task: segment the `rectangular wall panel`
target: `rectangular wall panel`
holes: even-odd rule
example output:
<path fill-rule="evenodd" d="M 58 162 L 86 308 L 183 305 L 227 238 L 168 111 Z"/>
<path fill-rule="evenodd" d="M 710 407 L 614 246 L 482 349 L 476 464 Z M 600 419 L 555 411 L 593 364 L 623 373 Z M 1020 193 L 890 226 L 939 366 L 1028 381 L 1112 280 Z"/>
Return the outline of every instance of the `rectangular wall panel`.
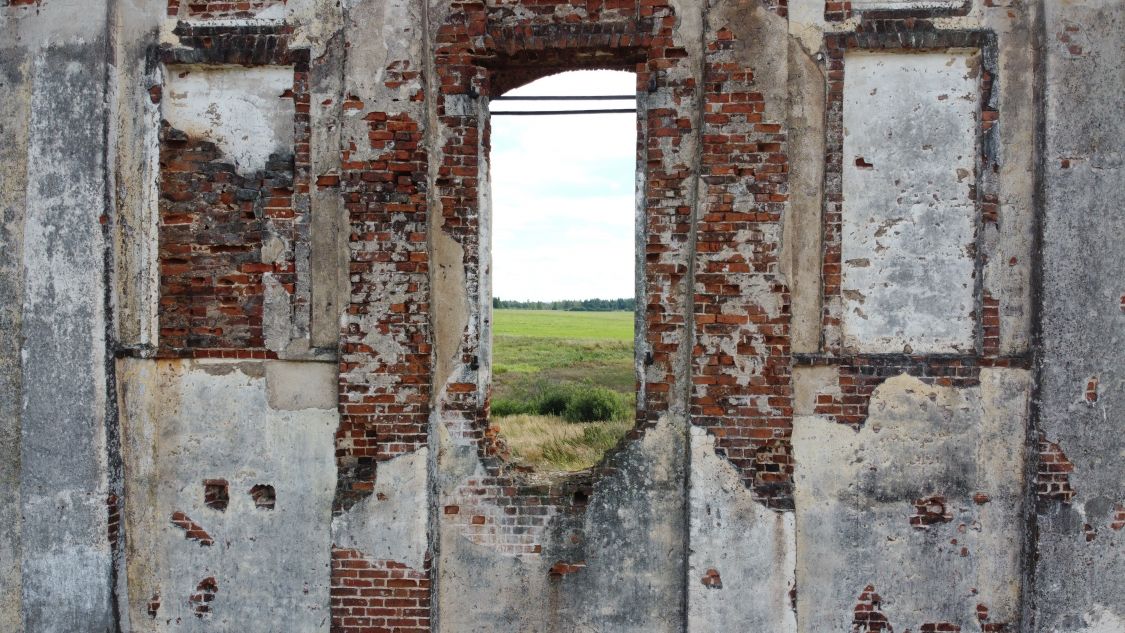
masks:
<path fill-rule="evenodd" d="M 979 54 L 961 51 L 916 54 L 854 52 L 845 56 L 843 167 L 842 287 L 844 347 L 865 353 L 935 353 L 972 351 L 974 340 L 974 283 L 976 208 L 974 198 L 980 63 Z"/>

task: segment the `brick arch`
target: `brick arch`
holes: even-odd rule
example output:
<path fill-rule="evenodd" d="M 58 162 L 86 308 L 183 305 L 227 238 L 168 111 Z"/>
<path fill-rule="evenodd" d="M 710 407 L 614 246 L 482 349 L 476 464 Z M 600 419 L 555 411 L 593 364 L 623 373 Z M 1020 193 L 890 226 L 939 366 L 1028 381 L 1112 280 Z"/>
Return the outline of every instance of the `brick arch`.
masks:
<path fill-rule="evenodd" d="M 498 97 L 510 91 L 538 80 L 558 73 L 581 70 L 610 70 L 635 72 L 638 62 L 632 61 L 625 55 L 609 59 L 599 56 L 586 59 L 579 56 L 555 55 L 535 55 L 528 59 L 513 60 L 490 68 L 487 96 Z"/>
<path fill-rule="evenodd" d="M 667 340 L 689 338 L 679 315 L 689 309 L 686 281 L 687 253 L 676 235 L 691 185 L 690 157 L 663 155 L 658 148 L 645 146 L 652 139 L 695 132 L 678 126 L 695 107 L 696 84 L 662 78 L 667 70 L 687 63 L 685 50 L 673 46 L 674 9 L 670 6 L 607 1 L 586 3 L 565 18 L 555 13 L 557 3 L 527 3 L 521 8 L 532 14 L 514 21 L 511 7 L 460 4 L 438 31 L 435 53 L 436 78 L 441 87 L 436 110 L 449 140 L 438 152 L 442 166 L 434 188 L 442 204 L 440 230 L 462 246 L 469 304 L 486 305 L 480 296 L 483 271 L 478 228 L 490 210 L 479 206 L 478 187 L 485 186 L 474 173 L 480 151 L 488 147 L 488 123 L 478 110 L 466 112 L 465 100 L 488 99 L 545 76 L 572 70 L 605 69 L 634 71 L 643 92 L 666 91 L 664 102 L 676 105 L 648 111 L 639 103 L 638 165 L 644 165 L 647 180 L 644 193 L 646 244 L 637 246 L 657 254 L 645 261 L 645 292 L 636 298 L 645 311 L 645 349 L 652 358 L 638 394 L 637 426 L 596 468 L 554 479 L 548 484 L 533 479 L 507 460 L 505 443 L 488 421 L 488 387 L 480 387 L 475 375 L 462 369 L 461 382 L 447 385 L 446 395 L 439 403 L 439 415 L 453 436 L 473 444 L 486 473 L 471 478 L 443 503 L 442 517 L 464 525 L 466 534 L 482 533 L 500 535 L 487 544 L 512 555 L 539 555 L 552 521 L 583 514 L 597 481 L 616 470 L 622 448 L 641 437 L 669 409 L 676 344 Z M 466 368 L 472 367 L 484 342 L 471 326 L 461 340 L 460 357 Z"/>
<path fill-rule="evenodd" d="M 488 49 L 474 52 L 474 61 L 488 71 L 489 81 L 487 95 L 494 97 L 520 86 L 553 74 L 574 70 L 619 70 L 634 71 L 650 57 L 651 34 L 638 32 L 643 27 L 634 22 L 620 22 L 604 26 L 598 24 L 569 26 L 553 25 L 532 31 L 533 35 L 526 35 L 524 30 L 501 29 L 485 38 Z"/>

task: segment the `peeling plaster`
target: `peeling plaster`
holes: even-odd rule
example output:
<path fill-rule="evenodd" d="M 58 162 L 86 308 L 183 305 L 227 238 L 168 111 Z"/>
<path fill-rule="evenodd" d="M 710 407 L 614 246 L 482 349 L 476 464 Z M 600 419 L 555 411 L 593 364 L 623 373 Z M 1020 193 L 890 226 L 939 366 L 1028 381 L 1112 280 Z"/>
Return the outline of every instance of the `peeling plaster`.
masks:
<path fill-rule="evenodd" d="M 127 486 L 126 522 L 130 553 L 127 565 L 129 594 L 140 597 L 130 603 L 130 617 L 139 630 L 202 631 L 188 601 L 200 578 L 213 576 L 221 588 L 211 606 L 207 627 L 236 627 L 246 631 L 274 631 L 276 621 L 261 616 L 263 606 L 286 615 L 286 624 L 294 630 L 328 632 L 331 503 L 336 480 L 333 437 L 339 422 L 335 410 L 308 408 L 289 410 L 271 408 L 268 382 L 295 370 L 300 363 L 266 363 L 265 370 L 243 372 L 248 363 L 221 361 L 160 361 L 125 359 L 118 364 Z M 205 528 L 215 544 L 207 548 L 184 538 L 184 532 L 168 519 L 180 511 Z M 229 481 L 229 505 L 223 512 L 205 505 L 204 481 L 217 478 Z M 259 511 L 249 491 L 259 483 L 274 486 L 277 502 L 272 512 Z M 158 593 L 163 597 L 158 622 L 147 615 L 147 597 Z M 206 371 L 219 366 L 232 371 Z"/>
<path fill-rule="evenodd" d="M 981 369 L 981 386 L 962 389 L 927 385 L 905 374 L 887 380 L 873 393 L 867 424 L 858 431 L 817 416 L 796 417 L 793 440 L 796 463 L 797 578 L 799 631 L 848 630 L 853 605 L 866 584 L 876 586 L 883 598 L 883 609 L 894 626 L 903 629 L 926 622 L 949 621 L 968 629 L 974 625 L 973 604 L 987 604 L 993 621 L 1018 622 L 1025 427 L 1029 404 L 1030 376 L 1025 370 Z M 945 496 L 953 520 L 916 531 L 909 522 L 914 500 L 935 494 Z M 973 496 L 987 494 L 988 504 L 976 503 Z"/>
<path fill-rule="evenodd" d="M 223 155 L 231 159 L 240 174 L 248 176 L 264 169 L 271 154 L 291 153 L 294 142 L 294 101 L 281 95 L 293 88 L 293 67 L 170 66 L 166 68 L 162 114 L 172 127 L 187 133 L 189 137 L 199 138 L 215 143 Z"/>
<path fill-rule="evenodd" d="M 356 549 L 364 552 L 369 558 L 401 562 L 416 570 L 424 569 L 428 542 L 427 538 L 429 505 L 427 478 L 428 449 L 424 448 L 381 462 L 377 465 L 375 486 L 372 492 L 342 515 L 335 517 L 332 524 L 333 543 L 335 547 Z"/>
<path fill-rule="evenodd" d="M 755 500 L 736 467 L 715 452 L 715 438 L 703 429 L 691 428 L 691 482 L 690 486 L 691 552 L 686 582 L 689 595 L 688 630 L 700 633 L 711 631 L 718 633 L 736 630 L 769 631 L 773 633 L 796 633 L 796 614 L 791 605 L 790 590 L 795 588 L 796 545 L 794 513 L 775 512 Z M 713 590 L 700 580 L 709 570 L 715 570 L 721 577 L 721 587 Z"/>
<path fill-rule="evenodd" d="M 966 52 L 896 53 L 849 52 L 845 57 L 843 167 L 842 284 L 844 299 L 844 346 L 863 352 L 902 353 L 908 346 L 913 353 L 971 351 L 974 343 L 974 243 L 977 211 L 971 193 L 974 181 L 979 95 L 979 55 Z M 867 266 L 854 264 L 867 259 Z"/>

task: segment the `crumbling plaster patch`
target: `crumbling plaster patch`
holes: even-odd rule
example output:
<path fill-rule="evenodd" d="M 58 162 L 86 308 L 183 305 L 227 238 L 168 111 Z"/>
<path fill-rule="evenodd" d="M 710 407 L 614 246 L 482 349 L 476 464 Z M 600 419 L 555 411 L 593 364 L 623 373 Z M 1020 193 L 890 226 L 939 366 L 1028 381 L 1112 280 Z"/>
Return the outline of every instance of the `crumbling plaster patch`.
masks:
<path fill-rule="evenodd" d="M 791 292 L 792 318 L 790 329 L 792 352 L 811 353 L 819 350 L 821 331 L 821 310 L 822 206 L 823 202 L 825 130 L 824 119 L 825 77 L 821 66 L 796 37 L 790 37 L 789 44 L 788 114 L 789 118 L 789 212 L 783 227 L 783 256 L 781 262 L 782 272 L 788 280 Z"/>
<path fill-rule="evenodd" d="M 845 347 L 871 353 L 971 352 L 975 341 L 974 298 L 976 207 L 972 199 L 975 177 L 980 55 L 971 52 L 879 53 L 857 51 L 845 55 L 843 164 L 842 291 L 844 302 L 843 326 Z"/>
<path fill-rule="evenodd" d="M 797 367 L 793 368 L 794 411 L 795 415 L 814 415 L 817 402 L 818 395 L 824 395 L 838 399 L 842 394 L 839 383 L 839 368 L 831 366 L 815 366 L 813 367 Z"/>
<path fill-rule="evenodd" d="M 971 5 L 973 0 L 850 0 L 851 8 L 856 11 L 869 10 L 898 10 L 902 11 L 936 9 L 961 9 Z"/>
<path fill-rule="evenodd" d="M 989 607 L 992 621 L 1018 621 L 1024 449 L 1031 377 L 1025 370 L 981 369 L 981 387 L 960 389 L 927 385 L 905 374 L 888 380 L 874 391 L 867 423 L 858 431 L 812 415 L 795 418 L 798 620 L 801 631 L 848 630 L 856 598 L 869 583 L 883 596 L 883 610 L 897 630 L 937 621 L 959 623 L 964 629 L 974 626 L 974 608 L 979 602 Z M 918 531 L 909 524 L 914 500 L 936 494 L 945 496 L 953 520 Z M 973 500 L 981 492 L 989 498 L 986 504 Z"/>
<path fill-rule="evenodd" d="M 286 410 L 270 406 L 270 378 L 288 380 L 307 363 L 204 361 L 151 361 L 125 358 L 118 365 L 127 484 L 126 526 L 129 537 L 128 588 L 132 596 L 130 616 L 134 623 L 151 623 L 151 631 L 202 631 L 188 601 L 200 578 L 213 576 L 221 588 L 211 605 L 208 627 L 236 625 L 246 631 L 273 631 L 277 622 L 262 612 L 284 613 L 287 625 L 301 631 L 328 631 L 331 499 L 336 480 L 333 437 L 338 421 L 335 410 L 297 406 L 328 401 L 326 394 L 279 402 Z M 184 540 L 184 532 L 168 520 L 176 512 L 182 512 L 201 525 L 216 542 L 209 548 Z M 229 481 L 231 494 L 227 508 L 221 511 L 205 505 L 204 481 L 220 477 Z M 278 495 L 274 511 L 259 511 L 249 491 L 257 484 L 273 485 Z M 163 597 L 158 620 L 147 617 L 145 598 L 158 593 Z M 311 381 L 304 389 L 325 389 L 334 396 L 335 386 Z"/>
<path fill-rule="evenodd" d="M 215 143 L 223 154 L 232 160 L 240 174 L 248 176 L 264 169 L 271 155 L 292 153 L 294 139 L 294 100 L 283 96 L 293 88 L 293 67 L 278 66 L 246 68 L 231 66 L 170 66 L 166 68 L 162 115 L 172 127 L 187 133 L 189 137 L 202 139 Z"/>
<path fill-rule="evenodd" d="M 795 632 L 797 628 L 790 592 L 795 589 L 796 546 L 793 513 L 774 511 L 754 500 L 739 471 L 728 461 L 715 453 L 715 438 L 703 429 L 693 427 L 691 431 L 690 528 L 690 558 L 686 580 L 688 592 L 688 629 L 694 633 L 758 630 L 779 633 Z M 721 578 L 721 587 L 714 589 L 700 581 L 709 570 L 715 570 Z"/>
<path fill-rule="evenodd" d="M 20 519 L 22 566 L 22 629 L 35 631 L 104 630 L 112 628 L 111 591 L 112 554 L 106 536 L 108 517 L 106 500 L 112 479 L 106 419 L 112 413 L 106 402 L 106 327 L 104 237 L 100 219 L 105 200 L 105 38 L 104 3 L 93 2 L 78 16 L 73 5 L 47 5 L 18 32 L 29 49 L 28 81 L 31 87 L 23 232 L 20 348 Z M 69 23 L 56 30 L 47 26 L 53 20 Z M 40 35 L 51 42 L 38 49 Z"/>
<path fill-rule="evenodd" d="M 1125 630 L 1125 616 L 1115 613 L 1109 608 L 1104 605 L 1094 605 L 1090 611 L 1080 617 L 1080 623 L 1075 624 L 1076 628 L 1069 632 L 1060 631 L 1060 633 L 1118 633 Z"/>
<path fill-rule="evenodd" d="M 23 292 L 22 242 L 27 182 L 28 121 L 31 104 L 31 87 L 27 74 L 29 67 L 27 55 L 12 48 L 0 48 L 0 128 L 6 141 L 0 145 L 0 522 L 5 528 L 0 534 L 0 630 L 19 630 L 22 621 L 21 604 L 20 488 L 21 466 L 20 450 L 22 382 L 20 350 Z"/>
<path fill-rule="evenodd" d="M 438 587 L 450 588 L 438 593 L 438 613 L 443 631 L 556 632 L 612 630 L 616 633 L 650 633 L 683 630 L 680 596 L 684 573 L 683 531 L 684 501 L 676 492 L 683 490 L 684 421 L 665 416 L 639 440 L 629 443 L 615 456 L 613 471 L 597 481 L 583 513 L 574 518 L 561 515 L 548 527 L 541 556 L 510 556 L 465 537 L 462 524 L 442 520 Z M 549 577 L 548 570 L 558 561 L 585 562 L 575 573 Z M 461 455 L 463 469 L 470 461 L 462 446 L 445 460 Z M 443 481 L 448 474 L 449 461 L 443 461 Z M 509 589 L 497 593 L 498 585 Z"/>
<path fill-rule="evenodd" d="M 380 462 L 376 468 L 374 489 L 371 494 L 334 519 L 332 525 L 332 541 L 334 547 L 356 549 L 373 559 L 398 561 L 415 570 L 424 569 L 428 542 L 427 538 L 429 507 L 427 476 L 428 448 L 424 448 Z"/>
<path fill-rule="evenodd" d="M 1121 533 L 1106 529 L 1116 504 L 1125 499 L 1125 444 L 1118 410 L 1125 371 L 1120 351 L 1125 337 L 1120 306 L 1125 263 L 1120 251 L 1125 230 L 1123 175 L 1125 171 L 1121 141 L 1125 136 L 1125 119 L 1099 105 L 1107 101 L 1117 102 L 1125 84 L 1120 68 L 1125 66 L 1125 23 L 1120 1 L 1090 0 L 1083 2 L 1045 2 L 1040 61 L 1044 69 L 1039 102 L 1044 119 L 1041 176 L 1042 205 L 1042 341 L 1040 429 L 1048 440 L 1060 446 L 1074 467 L 1068 481 L 1076 492 L 1069 503 L 1053 503 L 1038 513 L 1034 595 L 1036 632 L 1049 633 L 1111 628 L 1125 617 L 1125 584 L 1115 581 L 1125 573 Z M 1097 402 L 1092 405 L 1079 399 L 1091 376 L 1098 376 Z M 1096 540 L 1086 541 L 1083 523 L 1096 529 Z"/>

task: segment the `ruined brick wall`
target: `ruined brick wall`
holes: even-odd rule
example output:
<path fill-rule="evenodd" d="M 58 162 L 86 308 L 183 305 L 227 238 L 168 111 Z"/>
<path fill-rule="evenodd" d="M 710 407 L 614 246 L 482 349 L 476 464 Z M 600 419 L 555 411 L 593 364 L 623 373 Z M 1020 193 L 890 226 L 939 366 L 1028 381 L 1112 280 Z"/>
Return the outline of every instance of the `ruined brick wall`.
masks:
<path fill-rule="evenodd" d="M 6 336 L 0 343 L 4 491 L 2 546 L 26 559 L 0 562 L 0 629 L 79 630 L 90 622 L 152 632 L 206 627 L 334 632 L 511 631 L 979 631 L 1118 630 L 1125 604 L 1115 586 L 1125 514 L 1114 414 L 1122 370 L 1113 354 L 1123 314 L 1118 128 L 1104 108 L 1120 91 L 1122 9 L 1109 0 L 1065 4 L 1008 0 L 579 0 L 165 0 L 96 9 L 108 22 L 83 21 L 71 2 L 0 0 L 0 125 L 13 140 L 0 149 L 0 287 Z M 593 469 L 561 476 L 516 467 L 491 416 L 490 99 L 557 71 L 599 68 L 633 71 L 637 79 L 637 414 L 634 430 Z"/>
<path fill-rule="evenodd" d="M 297 255 L 308 243 L 309 144 L 310 130 L 307 51 L 289 51 L 288 42 L 290 30 L 269 28 L 206 29 L 186 26 L 176 31 L 183 48 L 166 48 L 162 55 L 168 71 L 183 76 L 232 63 L 258 67 L 292 67 L 292 83 L 273 97 L 293 103 L 291 146 L 271 155 L 251 173 L 239 168 L 214 142 L 161 122 L 159 251 L 160 273 L 160 349 L 165 356 L 276 358 L 277 344 L 267 350 L 264 321 L 267 282 L 282 292 L 292 311 L 307 309 L 308 297 L 297 292 Z M 149 91 L 155 103 L 166 97 L 159 85 Z M 262 247 L 270 241 L 272 252 L 267 259 Z"/>
<path fill-rule="evenodd" d="M 189 19 L 198 19 L 202 20 L 213 19 L 251 18 L 265 9 L 284 6 L 288 0 L 167 0 L 167 16 L 180 17 L 182 4 L 187 10 L 181 16 Z"/>

